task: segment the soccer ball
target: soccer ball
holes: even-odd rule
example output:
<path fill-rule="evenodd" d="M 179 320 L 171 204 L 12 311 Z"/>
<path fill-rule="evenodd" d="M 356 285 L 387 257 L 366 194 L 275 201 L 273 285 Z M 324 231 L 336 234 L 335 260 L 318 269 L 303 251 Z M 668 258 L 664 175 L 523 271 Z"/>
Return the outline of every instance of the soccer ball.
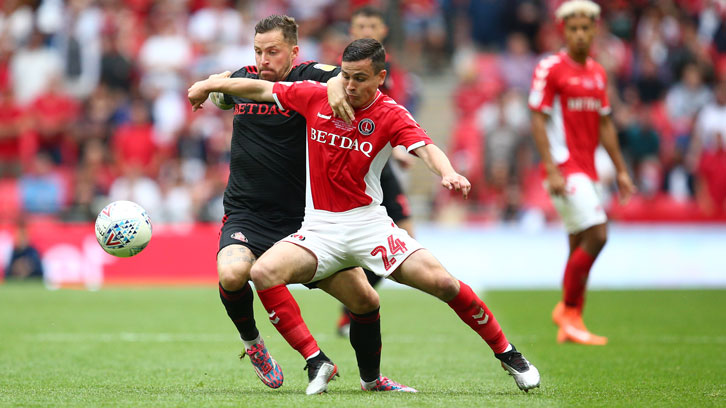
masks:
<path fill-rule="evenodd" d="M 224 94 L 220 92 L 210 92 L 209 96 L 211 100 L 217 107 L 221 109 L 226 110 L 232 109 L 235 105 L 233 104 L 226 104 L 224 100 Z"/>
<path fill-rule="evenodd" d="M 141 252 L 149 243 L 152 233 L 152 228 L 149 216 L 141 206 L 131 201 L 115 201 L 106 206 L 98 215 L 95 225 L 96 238 L 101 247 L 109 254 L 119 257 L 131 257 Z"/>

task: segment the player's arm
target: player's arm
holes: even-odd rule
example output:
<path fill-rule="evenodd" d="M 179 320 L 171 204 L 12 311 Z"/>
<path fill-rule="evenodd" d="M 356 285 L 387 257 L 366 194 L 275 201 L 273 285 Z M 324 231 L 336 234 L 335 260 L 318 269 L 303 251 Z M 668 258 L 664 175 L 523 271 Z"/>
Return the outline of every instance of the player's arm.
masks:
<path fill-rule="evenodd" d="M 441 183 L 443 187 L 452 190 L 461 191 L 465 199 L 468 198 L 468 194 L 471 188 L 471 185 L 467 178 L 457 173 L 454 169 L 444 152 L 434 144 L 427 144 L 413 150 L 419 158 L 421 158 L 433 172 L 442 177 Z"/>
<path fill-rule="evenodd" d="M 223 77 L 222 75 L 228 75 L 228 72 L 211 76 L 208 79 L 194 83 L 188 90 L 188 98 L 195 112 L 206 100 L 211 92 L 221 92 L 221 93 L 254 100 L 260 102 L 274 102 L 272 90 L 274 83 L 262 80 L 245 78 L 235 78 Z"/>
<path fill-rule="evenodd" d="M 540 155 L 541 159 L 546 171 L 548 188 L 552 194 L 559 195 L 564 195 L 565 191 L 565 180 L 556 164 L 555 164 L 550 151 L 550 147 L 546 132 L 546 123 L 549 118 L 544 112 L 532 110 L 531 128 L 536 147 Z"/>
<path fill-rule="evenodd" d="M 628 173 L 619 145 L 614 125 L 610 115 L 601 115 L 599 125 L 600 137 L 600 141 L 612 160 L 616 170 L 616 176 L 621 202 L 625 203 L 637 191 Z"/>

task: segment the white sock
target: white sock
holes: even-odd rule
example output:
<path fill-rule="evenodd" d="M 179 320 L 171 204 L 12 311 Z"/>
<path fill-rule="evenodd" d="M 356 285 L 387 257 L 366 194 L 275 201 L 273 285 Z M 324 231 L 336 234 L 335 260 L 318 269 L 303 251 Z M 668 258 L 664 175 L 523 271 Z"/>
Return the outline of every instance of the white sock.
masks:
<path fill-rule="evenodd" d="M 374 381 L 367 382 L 360 378 L 361 386 L 366 389 L 371 389 L 375 387 L 377 382 L 377 379 L 373 380 Z"/>
<path fill-rule="evenodd" d="M 258 334 L 257 338 L 256 338 L 253 340 L 247 340 L 241 339 L 244 345 L 246 350 L 248 350 L 252 348 L 255 345 L 263 342 L 259 334 Z"/>
<path fill-rule="evenodd" d="M 510 342 L 507 347 L 503 353 L 505 353 L 510 351 L 514 348 L 513 347 Z"/>
<path fill-rule="evenodd" d="M 320 354 L 320 350 L 317 351 L 304 359 L 308 360 L 317 356 Z"/>

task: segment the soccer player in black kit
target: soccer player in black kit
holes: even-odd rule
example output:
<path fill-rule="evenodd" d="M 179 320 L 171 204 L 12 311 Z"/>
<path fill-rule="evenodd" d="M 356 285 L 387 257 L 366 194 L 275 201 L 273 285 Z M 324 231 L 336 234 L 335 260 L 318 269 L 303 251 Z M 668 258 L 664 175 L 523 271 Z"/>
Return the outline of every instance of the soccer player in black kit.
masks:
<path fill-rule="evenodd" d="M 212 102 L 224 109 L 234 108 L 234 127 L 231 145 L 230 176 L 223 200 L 225 213 L 219 239 L 217 262 L 220 297 L 228 315 L 239 331 L 245 350 L 241 357 L 249 356 L 256 374 L 264 384 L 272 388 L 279 388 L 283 382 L 283 371 L 267 350 L 256 326 L 253 313 L 253 292 L 249 284 L 251 268 L 256 259 L 279 240 L 297 231 L 302 223 L 305 201 L 305 119 L 295 112 L 280 111 L 274 103 L 264 103 L 217 93 L 211 95 Z M 416 391 L 381 376 L 379 371 L 381 341 L 378 296 L 360 268 L 351 268 L 317 283 L 317 287 L 332 295 L 352 311 L 351 343 L 356 353 L 362 381 L 377 381 L 375 391 Z M 233 77 L 262 79 L 274 82 L 308 80 L 325 82 L 338 75 L 340 69 L 333 66 L 308 62 L 293 66 L 297 53 L 297 25 L 291 17 L 274 15 L 260 21 L 256 26 L 254 41 L 256 65 L 245 67 L 233 73 L 216 74 L 209 77 Z M 325 356 L 311 356 L 307 362 L 315 361 Z M 274 315 L 269 318 L 274 325 Z"/>

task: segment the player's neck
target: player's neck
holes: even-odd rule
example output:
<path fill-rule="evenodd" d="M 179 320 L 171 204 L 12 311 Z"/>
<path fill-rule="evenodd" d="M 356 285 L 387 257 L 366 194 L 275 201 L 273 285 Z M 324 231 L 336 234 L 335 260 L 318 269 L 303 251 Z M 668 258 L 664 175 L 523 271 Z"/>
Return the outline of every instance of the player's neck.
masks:
<path fill-rule="evenodd" d="M 586 64 L 589 53 L 583 53 L 575 52 L 573 51 L 568 49 L 567 51 L 567 55 L 568 55 L 570 59 L 579 64 L 584 66 Z"/>

